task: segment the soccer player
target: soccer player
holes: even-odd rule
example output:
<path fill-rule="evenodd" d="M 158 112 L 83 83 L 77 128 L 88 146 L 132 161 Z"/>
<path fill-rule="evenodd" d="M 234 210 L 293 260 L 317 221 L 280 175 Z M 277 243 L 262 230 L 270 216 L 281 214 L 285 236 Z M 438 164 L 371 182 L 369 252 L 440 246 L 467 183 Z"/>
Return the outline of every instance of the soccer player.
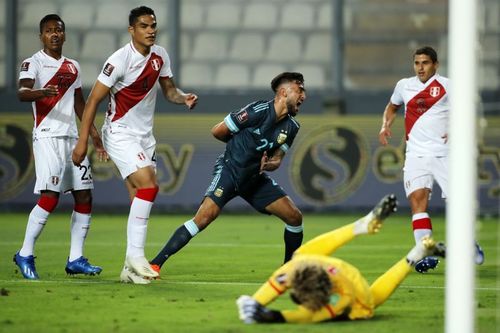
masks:
<path fill-rule="evenodd" d="M 149 283 L 148 278 L 158 277 L 158 273 L 152 269 L 145 258 L 144 249 L 150 212 L 158 191 L 156 175 L 155 140 L 153 133 L 153 120 L 158 82 L 165 99 L 176 104 L 185 104 L 190 110 L 196 105 L 198 98 L 195 94 L 185 93 L 177 88 L 173 80 L 169 57 L 164 48 L 154 44 L 158 33 L 155 12 L 150 8 L 143 6 L 130 10 L 128 30 L 131 36 L 131 41 L 111 55 L 106 61 L 96 81 L 85 106 L 81 127 L 80 138 L 73 152 L 73 162 L 79 166 L 85 158 L 90 127 L 95 117 L 97 106 L 109 94 L 110 102 L 102 130 L 105 149 L 118 168 L 129 192 L 131 203 L 127 228 L 127 244 L 125 264 L 121 274 L 121 281 L 144 284 Z"/>
<path fill-rule="evenodd" d="M 441 187 L 443 199 L 447 197 L 448 167 L 448 145 L 449 93 L 450 80 L 438 74 L 437 70 L 439 65 L 437 53 L 433 48 L 427 46 L 415 50 L 413 66 L 416 76 L 402 79 L 397 83 L 389 102 L 384 110 L 382 126 L 379 135 L 379 140 L 382 145 L 387 145 L 392 135 L 391 128 L 397 112 L 404 103 L 405 107 L 406 155 L 404 167 L 404 187 L 411 206 L 413 231 L 417 245 L 424 236 L 432 236 L 432 225 L 428 210 L 428 202 L 430 198 L 434 181 Z M 439 259 L 429 256 L 416 265 L 416 269 L 422 273 L 435 268 Z M 481 264 L 484 260 L 484 253 L 476 242 L 476 263 Z M 438 243 L 439 255 L 445 257 L 445 247 Z"/>
<path fill-rule="evenodd" d="M 295 72 L 285 72 L 275 76 L 270 85 L 276 96 L 271 100 L 253 102 L 239 110 L 232 112 L 211 129 L 215 138 L 226 143 L 226 149 L 215 162 L 212 181 L 198 210 L 194 217 L 187 221 L 176 230 L 164 247 L 151 262 L 153 268 L 158 272 L 167 259 L 183 247 L 199 232 L 205 228 L 218 217 L 225 204 L 239 195 L 260 213 L 276 215 L 285 223 L 284 235 L 285 251 L 284 262 L 288 261 L 294 252 L 301 244 L 303 236 L 302 214 L 291 199 L 284 191 L 265 171 L 274 171 L 279 167 L 285 154 L 292 144 L 300 126 L 295 119 L 301 105 L 306 98 L 303 75 Z"/>
<path fill-rule="evenodd" d="M 394 195 L 386 195 L 370 213 L 355 222 L 321 235 L 304 244 L 295 252 L 293 259 L 275 271 L 253 296 L 242 295 L 237 301 L 240 319 L 245 323 L 308 323 L 339 319 L 367 319 L 373 317 L 375 308 L 384 303 L 411 271 L 416 262 L 435 251 L 435 242 L 429 237 L 424 238 L 404 257 L 373 283 L 369 285 L 358 269 L 345 261 L 329 256 L 336 250 L 358 236 L 365 234 L 373 234 L 379 231 L 385 218 L 396 210 L 397 202 Z M 284 310 L 272 310 L 266 307 L 289 289 L 292 300 L 299 305 L 296 309 Z"/>
<path fill-rule="evenodd" d="M 78 136 L 75 114 L 81 119 L 85 103 L 81 87 L 80 67 L 77 61 L 64 57 L 61 52 L 65 41 L 65 23 L 57 14 L 50 14 L 42 18 L 39 25 L 40 32 L 39 36 L 44 48 L 22 62 L 19 79 L 18 97 L 20 101 L 32 102 L 34 123 L 33 134 L 33 151 L 35 163 L 36 181 L 34 192 L 40 195 L 38 202 L 30 213 L 22 248 L 15 254 L 13 259 L 25 279 L 39 279 L 35 266 L 34 248 L 36 240 L 40 236 L 49 216 L 54 210 L 58 202 L 60 194 L 71 191 L 74 199 L 74 207 L 71 219 L 71 238 L 70 253 L 65 270 L 69 274 L 78 274 L 95 275 L 102 271 L 101 267 L 91 265 L 83 255 L 83 247 L 91 222 L 92 197 L 91 192 L 93 185 L 91 167 L 86 157 L 79 166 L 74 166 L 71 160 L 71 153 Z M 90 122 L 89 127 L 94 145 L 98 153 L 99 159 L 108 159 L 95 126 Z"/>

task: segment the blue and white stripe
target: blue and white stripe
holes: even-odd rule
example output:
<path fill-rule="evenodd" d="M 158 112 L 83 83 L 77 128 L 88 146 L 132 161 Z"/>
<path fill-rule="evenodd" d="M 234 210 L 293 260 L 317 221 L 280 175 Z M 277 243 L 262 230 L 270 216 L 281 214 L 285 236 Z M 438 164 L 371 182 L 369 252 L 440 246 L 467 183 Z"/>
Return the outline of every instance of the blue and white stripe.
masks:
<path fill-rule="evenodd" d="M 227 126 L 232 133 L 236 133 L 239 132 L 239 129 L 234 122 L 231 117 L 231 115 L 227 115 L 224 119 L 224 121 Z"/>

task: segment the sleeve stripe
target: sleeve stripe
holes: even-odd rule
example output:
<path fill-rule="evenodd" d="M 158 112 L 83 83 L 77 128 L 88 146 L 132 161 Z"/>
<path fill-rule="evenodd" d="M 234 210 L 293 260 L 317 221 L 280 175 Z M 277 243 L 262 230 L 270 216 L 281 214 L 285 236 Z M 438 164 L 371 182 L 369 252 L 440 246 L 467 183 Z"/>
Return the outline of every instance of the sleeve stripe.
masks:
<path fill-rule="evenodd" d="M 233 121 L 231 117 L 231 115 L 227 115 L 224 119 L 225 124 L 226 124 L 231 132 L 235 133 L 239 132 L 239 129 Z"/>
<path fill-rule="evenodd" d="M 270 285 L 278 294 L 279 295 L 283 294 L 284 290 L 280 290 L 278 287 L 273 284 L 271 279 L 269 279 L 268 282 Z"/>
<path fill-rule="evenodd" d="M 332 305 L 327 304 L 325 307 L 328 311 L 330 314 L 331 318 L 334 318 L 335 317 L 335 313 L 332 307 L 330 306 Z"/>
<path fill-rule="evenodd" d="M 289 146 L 286 144 L 284 144 L 280 146 L 280 149 L 286 153 L 289 149 Z"/>

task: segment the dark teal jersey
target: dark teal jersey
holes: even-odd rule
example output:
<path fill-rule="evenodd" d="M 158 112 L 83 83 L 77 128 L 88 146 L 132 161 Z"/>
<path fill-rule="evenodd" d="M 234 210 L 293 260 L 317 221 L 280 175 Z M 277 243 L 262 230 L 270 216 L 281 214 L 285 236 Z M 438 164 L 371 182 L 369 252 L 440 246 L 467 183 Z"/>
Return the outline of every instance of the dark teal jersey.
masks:
<path fill-rule="evenodd" d="M 224 157 L 225 162 L 233 168 L 240 184 L 254 175 L 259 173 L 260 169 L 260 161 L 265 151 L 270 158 L 278 148 L 286 152 L 290 148 L 300 127 L 300 126 L 292 116 L 288 115 L 277 123 L 274 105 L 274 100 L 269 101 L 257 101 L 250 104 L 238 111 L 232 112 L 223 120 L 233 134 L 232 138 L 227 142 Z"/>

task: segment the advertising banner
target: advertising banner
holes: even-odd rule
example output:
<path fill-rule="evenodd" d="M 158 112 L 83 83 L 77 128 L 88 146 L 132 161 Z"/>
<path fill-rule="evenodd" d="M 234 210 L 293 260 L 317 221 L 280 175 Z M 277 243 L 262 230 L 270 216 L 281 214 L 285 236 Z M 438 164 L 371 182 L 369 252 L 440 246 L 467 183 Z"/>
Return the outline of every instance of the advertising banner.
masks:
<path fill-rule="evenodd" d="M 385 193 L 396 193 L 401 207 L 409 207 L 403 190 L 402 172 L 405 148 L 403 118 L 399 116 L 393 126 L 393 135 L 390 146 L 382 147 L 378 142 L 381 116 L 344 116 L 331 114 L 309 115 L 305 111 L 296 117 L 302 127 L 279 170 L 269 173 L 284 189 L 302 210 L 318 211 L 368 209 Z M 174 115 L 160 114 L 155 117 L 157 172 L 160 190 L 155 205 L 155 210 L 172 212 L 191 210 L 197 207 L 211 181 L 213 164 L 217 156 L 224 151 L 224 143 L 218 141 L 209 134 L 212 126 L 221 121 L 226 114 L 204 115 L 197 111 Z M 31 134 L 33 119 L 29 116 L 4 113 L 0 121 L 0 207 L 4 210 L 30 207 L 37 201 L 33 191 L 35 177 Z M 478 158 L 478 197 L 481 212 L 498 212 L 500 189 L 499 177 L 500 163 L 500 117 L 491 117 L 482 121 Z M 90 143 L 89 152 L 95 189 L 93 195 L 96 209 L 119 211 L 130 204 L 124 183 L 112 161 L 105 163 L 96 160 Z M 441 190 L 435 185 L 430 204 L 431 209 L 444 209 L 446 203 L 441 198 Z M 227 210 L 242 210 L 251 208 L 242 199 L 236 199 L 227 206 Z M 72 204 L 71 195 L 65 195 L 61 201 L 63 206 Z"/>

